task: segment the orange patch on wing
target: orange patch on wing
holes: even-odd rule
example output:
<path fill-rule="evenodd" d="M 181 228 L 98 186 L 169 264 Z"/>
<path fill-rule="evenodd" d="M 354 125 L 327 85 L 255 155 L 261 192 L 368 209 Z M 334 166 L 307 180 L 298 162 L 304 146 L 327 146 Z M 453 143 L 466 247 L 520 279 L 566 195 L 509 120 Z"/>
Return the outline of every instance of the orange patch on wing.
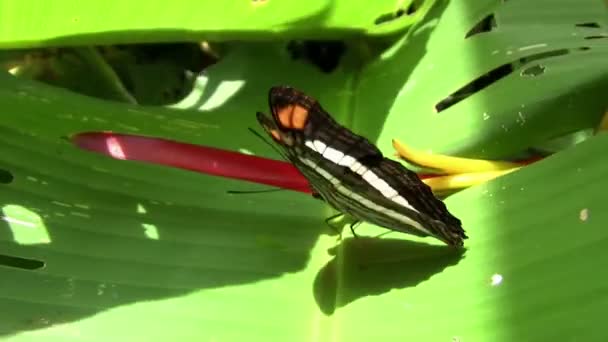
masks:
<path fill-rule="evenodd" d="M 290 129 L 302 130 L 306 124 L 309 114 L 307 109 L 301 106 L 297 105 L 290 105 L 280 108 L 278 108 L 276 114 L 281 125 L 283 127 Z"/>
<path fill-rule="evenodd" d="M 295 106 L 293 113 L 291 122 L 292 124 L 292 128 L 300 130 L 303 129 L 306 124 L 308 117 L 308 110 L 304 108 L 299 106 Z"/>

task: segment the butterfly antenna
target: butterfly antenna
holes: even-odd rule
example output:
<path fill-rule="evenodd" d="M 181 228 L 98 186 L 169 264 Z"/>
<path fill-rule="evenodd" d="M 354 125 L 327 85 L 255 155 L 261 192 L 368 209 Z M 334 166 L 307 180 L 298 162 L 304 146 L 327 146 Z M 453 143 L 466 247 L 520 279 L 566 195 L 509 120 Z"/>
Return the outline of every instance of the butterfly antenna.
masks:
<path fill-rule="evenodd" d="M 281 156 L 281 158 L 285 160 L 285 161 L 289 161 L 288 160 L 287 156 L 274 145 L 270 143 L 267 139 L 258 132 L 252 128 L 249 127 L 248 130 L 263 141 L 263 142 L 269 146 L 276 152 Z"/>
<path fill-rule="evenodd" d="M 255 190 L 246 191 L 242 191 L 228 190 L 227 193 L 232 194 L 251 194 L 262 193 L 273 192 L 282 191 L 286 189 L 280 188 L 275 188 L 275 189 Z"/>
<path fill-rule="evenodd" d="M 249 127 L 249 131 L 262 140 L 266 144 L 269 146 L 276 152 L 287 162 L 288 159 L 285 154 L 281 151 L 274 145 L 270 143 L 267 139 L 254 129 Z M 227 193 L 232 194 L 252 194 L 272 192 L 281 191 L 286 190 L 282 188 L 272 188 L 274 189 L 256 190 L 241 191 L 235 190 L 228 190 Z"/>

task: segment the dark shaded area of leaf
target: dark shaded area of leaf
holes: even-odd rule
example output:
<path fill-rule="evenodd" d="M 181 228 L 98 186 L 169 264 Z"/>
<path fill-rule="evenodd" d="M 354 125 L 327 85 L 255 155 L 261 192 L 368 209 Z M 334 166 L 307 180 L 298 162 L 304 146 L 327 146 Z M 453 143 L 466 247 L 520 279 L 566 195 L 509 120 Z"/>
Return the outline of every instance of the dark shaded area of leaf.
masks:
<path fill-rule="evenodd" d="M 308 41 L 292 41 L 288 43 L 287 48 L 293 59 L 302 59 L 316 66 L 323 72 L 328 73 L 337 68 L 341 59 L 345 53 L 347 48 L 345 43 L 341 41 L 317 41 L 312 40 Z"/>
<path fill-rule="evenodd" d="M 117 45 L 97 46 L 85 48 L 63 47 L 30 51 L 24 54 L 21 63 L 23 67 L 21 75 L 27 77 L 89 96 L 122 102 L 134 102 L 144 105 L 164 105 L 174 103 L 182 99 L 191 92 L 196 78 L 204 69 L 218 61 L 219 55 L 206 43 L 188 43 L 176 42 L 171 43 Z"/>
<path fill-rule="evenodd" d="M 463 258 L 465 250 L 444 246 L 437 246 L 405 240 L 361 237 L 345 239 L 333 252 L 339 251 L 338 256 L 333 259 L 320 270 L 315 280 L 313 290 L 315 299 L 321 310 L 328 315 L 334 314 L 335 310 L 345 306 L 363 297 L 382 294 L 394 289 L 399 289 L 418 286 L 435 274 L 442 272 L 445 268 L 455 265 Z"/>

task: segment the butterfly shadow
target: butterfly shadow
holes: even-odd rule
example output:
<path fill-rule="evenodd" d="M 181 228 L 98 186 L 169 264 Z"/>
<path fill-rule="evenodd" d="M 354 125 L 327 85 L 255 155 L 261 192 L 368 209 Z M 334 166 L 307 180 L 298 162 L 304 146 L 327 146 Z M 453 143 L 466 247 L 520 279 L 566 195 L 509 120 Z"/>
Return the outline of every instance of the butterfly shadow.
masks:
<path fill-rule="evenodd" d="M 335 256 L 318 273 L 313 284 L 313 291 L 316 302 L 324 314 L 331 315 L 337 309 L 345 306 L 363 297 L 382 294 L 394 289 L 400 289 L 417 286 L 435 274 L 442 272 L 445 268 L 455 265 L 463 258 L 465 253 L 465 249 L 457 249 L 447 246 L 436 246 L 423 243 L 396 239 L 384 239 L 364 237 L 346 239 L 329 251 Z"/>

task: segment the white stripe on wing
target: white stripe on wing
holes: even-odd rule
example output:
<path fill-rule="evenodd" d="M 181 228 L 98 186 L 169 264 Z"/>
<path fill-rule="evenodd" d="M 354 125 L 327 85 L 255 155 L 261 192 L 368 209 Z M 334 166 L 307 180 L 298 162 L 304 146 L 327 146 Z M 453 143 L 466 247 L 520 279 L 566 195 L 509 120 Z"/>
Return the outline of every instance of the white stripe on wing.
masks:
<path fill-rule="evenodd" d="M 357 202 L 372 211 L 382 213 L 387 216 L 400 222 L 413 227 L 431 236 L 436 236 L 421 225 L 422 224 L 407 216 L 400 213 L 377 204 L 354 192 L 343 186 L 339 179 L 338 179 L 309 159 L 302 156 L 298 156 L 298 159 L 304 164 L 312 169 L 324 178 L 333 184 L 337 191 Z M 409 205 L 404 207 L 411 207 L 401 196 L 397 196 L 407 203 Z M 399 203 L 396 199 L 392 200 Z"/>
<path fill-rule="evenodd" d="M 311 140 L 305 140 L 305 145 L 310 149 L 322 155 L 323 158 L 335 164 L 347 167 L 352 171 L 362 176 L 363 179 L 371 186 L 380 192 L 383 196 L 392 201 L 413 211 L 420 212 L 415 208 L 392 187 L 385 181 L 377 176 L 375 173 L 363 165 L 353 157 L 342 152 L 327 145 L 323 142 L 319 140 L 309 141 Z M 318 164 L 313 167 L 314 171 L 319 171 Z"/>

